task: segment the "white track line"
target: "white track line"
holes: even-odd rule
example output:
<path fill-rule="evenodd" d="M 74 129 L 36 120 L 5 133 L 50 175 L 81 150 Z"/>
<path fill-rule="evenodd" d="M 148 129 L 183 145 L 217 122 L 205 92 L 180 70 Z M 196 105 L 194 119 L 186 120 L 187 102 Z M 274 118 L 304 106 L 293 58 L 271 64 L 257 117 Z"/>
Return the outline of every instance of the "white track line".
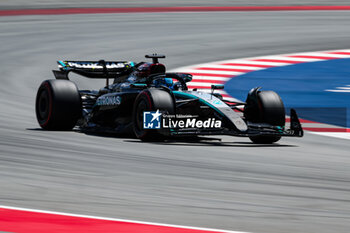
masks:
<path fill-rule="evenodd" d="M 338 132 L 334 133 L 326 132 L 310 132 L 310 133 L 319 135 L 323 136 L 332 137 L 343 139 L 345 139 L 349 140 L 350 138 L 350 133 L 348 132 Z"/>

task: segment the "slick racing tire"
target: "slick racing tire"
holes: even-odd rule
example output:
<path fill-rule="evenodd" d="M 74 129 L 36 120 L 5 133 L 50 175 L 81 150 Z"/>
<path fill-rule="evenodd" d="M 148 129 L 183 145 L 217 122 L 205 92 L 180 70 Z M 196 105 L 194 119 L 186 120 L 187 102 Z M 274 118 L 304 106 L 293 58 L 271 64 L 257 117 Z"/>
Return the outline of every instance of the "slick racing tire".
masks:
<path fill-rule="evenodd" d="M 76 124 L 78 120 L 81 116 L 81 109 L 82 107 L 80 95 L 76 86 L 73 82 L 66 80 L 45 80 L 40 86 L 37 93 L 36 100 L 36 114 L 39 125 L 44 129 L 49 130 L 71 130 Z"/>
<path fill-rule="evenodd" d="M 285 127 L 285 110 L 284 105 L 279 95 L 273 91 L 258 91 L 257 94 L 256 103 L 247 103 L 252 105 L 246 107 L 251 109 L 245 109 L 245 111 L 245 116 L 247 120 L 256 123 L 267 123 L 271 125 L 276 126 Z M 281 138 L 281 136 L 276 136 L 272 135 L 270 136 L 262 135 L 257 136 L 253 136 L 249 137 L 253 143 L 264 144 L 270 144 L 279 141 Z M 248 115 L 246 112 L 250 112 Z"/>
<path fill-rule="evenodd" d="M 144 129 L 144 111 L 155 111 L 159 110 L 160 113 L 175 114 L 175 101 L 173 96 L 168 92 L 163 90 L 157 89 L 148 89 L 139 93 L 135 100 L 134 104 L 133 113 L 133 129 L 136 137 L 144 141 L 162 141 L 165 137 L 169 135 L 169 131 L 165 129 L 159 128 L 161 129 Z"/>

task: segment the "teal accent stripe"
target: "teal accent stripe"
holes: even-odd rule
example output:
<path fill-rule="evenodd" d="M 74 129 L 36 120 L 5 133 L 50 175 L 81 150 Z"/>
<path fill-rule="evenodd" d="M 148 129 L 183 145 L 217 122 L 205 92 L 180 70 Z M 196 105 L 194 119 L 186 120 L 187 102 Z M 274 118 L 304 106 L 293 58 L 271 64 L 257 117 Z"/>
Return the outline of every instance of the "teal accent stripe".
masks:
<path fill-rule="evenodd" d="M 147 84 L 141 83 L 135 83 L 131 84 L 137 87 L 147 87 Z"/>

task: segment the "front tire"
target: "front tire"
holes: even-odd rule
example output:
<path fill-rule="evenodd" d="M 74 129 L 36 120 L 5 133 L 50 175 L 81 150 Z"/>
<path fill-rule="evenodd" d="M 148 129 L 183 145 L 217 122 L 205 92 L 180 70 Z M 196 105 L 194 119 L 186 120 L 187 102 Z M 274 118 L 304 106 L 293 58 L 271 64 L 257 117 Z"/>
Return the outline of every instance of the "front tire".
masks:
<path fill-rule="evenodd" d="M 136 98 L 134 105 L 133 114 L 133 127 L 135 135 L 137 138 L 143 141 L 159 141 L 163 140 L 166 135 L 167 137 L 168 131 L 164 129 L 144 129 L 143 120 L 143 113 L 146 111 L 155 111 L 159 110 L 161 112 L 169 114 L 175 114 L 175 101 L 172 95 L 168 92 L 163 90 L 155 89 L 148 89 L 139 93 L 139 94 Z"/>
<path fill-rule="evenodd" d="M 280 97 L 276 92 L 272 91 L 257 91 L 256 94 L 256 98 L 250 98 L 250 100 L 248 95 L 247 104 L 249 104 L 245 107 L 244 114 L 246 120 L 251 122 L 258 123 L 266 123 L 275 126 L 285 127 L 285 108 L 283 102 Z M 257 136 L 249 136 L 250 140 L 254 143 L 261 144 L 271 144 L 280 140 L 282 136 L 268 135 L 259 135 Z"/>
<path fill-rule="evenodd" d="M 79 92 L 76 86 L 73 82 L 66 80 L 45 80 L 40 86 L 37 93 L 36 102 L 36 116 L 39 124 L 43 129 L 50 130 L 71 130 L 76 124 L 81 115 L 81 100 Z"/>

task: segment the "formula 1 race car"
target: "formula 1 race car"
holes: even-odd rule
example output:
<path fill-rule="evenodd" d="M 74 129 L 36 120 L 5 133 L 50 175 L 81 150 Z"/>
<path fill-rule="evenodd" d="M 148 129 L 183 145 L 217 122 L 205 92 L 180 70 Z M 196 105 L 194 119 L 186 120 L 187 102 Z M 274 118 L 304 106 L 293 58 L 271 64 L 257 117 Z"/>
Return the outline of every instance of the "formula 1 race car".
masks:
<path fill-rule="evenodd" d="M 158 62 L 158 58 L 166 58 L 162 55 L 153 54 L 145 56 L 153 61 L 136 63 L 125 61 L 58 61 L 59 70 L 53 70 L 56 79 L 46 80 L 39 87 L 36 99 L 36 115 L 40 126 L 47 130 L 70 130 L 77 126 L 82 131 L 124 133 L 130 133 L 144 141 L 152 141 L 179 136 L 212 135 L 227 135 L 248 137 L 255 143 L 275 143 L 283 136 L 303 137 L 303 131 L 295 110 L 291 109 L 290 116 L 290 127 L 285 129 L 285 110 L 284 105 L 279 95 L 272 91 L 263 91 L 259 88 L 254 88 L 249 92 L 245 102 L 233 102 L 225 100 L 219 93 L 214 92 L 218 89 L 223 89 L 223 85 L 211 85 L 211 93 L 199 91 L 197 89 L 189 90 L 186 84 L 192 80 L 192 75 L 185 73 L 167 73 L 164 65 Z M 99 90 L 79 90 L 75 84 L 69 80 L 68 75 L 71 72 L 90 78 L 105 79 L 107 84 Z M 112 84 L 108 83 L 110 79 L 114 80 Z"/>

